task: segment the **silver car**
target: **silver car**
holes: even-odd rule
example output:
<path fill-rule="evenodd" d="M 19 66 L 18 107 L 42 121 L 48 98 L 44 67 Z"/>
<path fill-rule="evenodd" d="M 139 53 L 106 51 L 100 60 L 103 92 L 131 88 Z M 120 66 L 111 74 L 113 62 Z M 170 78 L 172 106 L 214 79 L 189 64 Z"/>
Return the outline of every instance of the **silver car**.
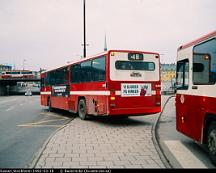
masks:
<path fill-rule="evenodd" d="M 32 93 L 30 89 L 29 89 L 25 92 L 25 96 L 32 96 Z"/>

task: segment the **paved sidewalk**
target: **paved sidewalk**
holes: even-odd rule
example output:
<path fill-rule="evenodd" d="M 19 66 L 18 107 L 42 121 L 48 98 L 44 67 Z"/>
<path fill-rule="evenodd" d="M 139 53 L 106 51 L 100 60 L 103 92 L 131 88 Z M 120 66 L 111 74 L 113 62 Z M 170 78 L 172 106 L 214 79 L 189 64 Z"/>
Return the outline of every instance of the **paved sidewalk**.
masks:
<path fill-rule="evenodd" d="M 81 120 L 77 117 L 64 128 L 59 131 L 53 136 L 44 149 L 35 167 L 36 168 L 165 168 L 156 150 L 152 140 L 151 130 L 158 115 L 147 115 L 149 116 L 131 117 L 124 119 L 95 118 L 85 121 Z"/>
<path fill-rule="evenodd" d="M 167 105 L 163 108 L 163 110 L 164 108 L 163 113 L 160 118 L 160 123 L 171 122 L 171 121 L 175 121 L 176 117 L 175 101 L 175 97 L 170 95 L 171 96 L 163 96 L 163 99 L 164 105 L 166 101 L 169 101 L 165 104 Z"/>

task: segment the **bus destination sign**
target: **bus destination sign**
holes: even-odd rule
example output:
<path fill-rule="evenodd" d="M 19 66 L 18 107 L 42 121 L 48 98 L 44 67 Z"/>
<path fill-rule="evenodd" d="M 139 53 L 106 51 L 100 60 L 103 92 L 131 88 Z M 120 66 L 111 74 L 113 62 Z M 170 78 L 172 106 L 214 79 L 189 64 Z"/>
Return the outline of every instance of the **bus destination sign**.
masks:
<path fill-rule="evenodd" d="M 140 60 L 144 60 L 144 55 L 140 53 L 128 53 L 128 60 L 135 60 L 133 61 Z"/>

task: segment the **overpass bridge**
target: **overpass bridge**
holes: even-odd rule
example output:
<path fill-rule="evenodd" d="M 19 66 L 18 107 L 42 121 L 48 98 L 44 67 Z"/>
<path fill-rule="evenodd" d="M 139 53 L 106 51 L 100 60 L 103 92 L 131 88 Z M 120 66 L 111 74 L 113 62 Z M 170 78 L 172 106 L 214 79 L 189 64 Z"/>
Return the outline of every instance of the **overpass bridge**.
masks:
<path fill-rule="evenodd" d="M 0 96 L 9 95 L 9 91 L 11 87 L 13 87 L 17 85 L 17 82 L 40 82 L 40 78 L 0 78 Z"/>

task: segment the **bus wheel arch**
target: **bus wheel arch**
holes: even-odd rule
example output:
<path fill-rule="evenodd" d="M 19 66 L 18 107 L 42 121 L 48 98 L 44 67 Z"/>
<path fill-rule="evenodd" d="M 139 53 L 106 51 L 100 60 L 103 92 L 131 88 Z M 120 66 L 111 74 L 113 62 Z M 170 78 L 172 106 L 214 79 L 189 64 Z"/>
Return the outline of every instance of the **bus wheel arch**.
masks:
<path fill-rule="evenodd" d="M 207 144 L 207 140 L 209 128 L 212 122 L 216 122 L 216 115 L 211 114 L 207 113 L 205 117 L 203 133 L 203 138 L 202 142 L 203 144 Z"/>
<path fill-rule="evenodd" d="M 211 123 L 209 129 L 208 129 L 207 144 L 208 149 L 211 160 L 213 163 L 214 164 L 216 165 L 216 121 L 215 121 Z"/>
<path fill-rule="evenodd" d="M 85 120 L 87 119 L 87 106 L 85 97 L 81 96 L 83 97 L 79 97 L 78 100 L 78 106 L 77 111 L 80 118 L 80 119 Z"/>

